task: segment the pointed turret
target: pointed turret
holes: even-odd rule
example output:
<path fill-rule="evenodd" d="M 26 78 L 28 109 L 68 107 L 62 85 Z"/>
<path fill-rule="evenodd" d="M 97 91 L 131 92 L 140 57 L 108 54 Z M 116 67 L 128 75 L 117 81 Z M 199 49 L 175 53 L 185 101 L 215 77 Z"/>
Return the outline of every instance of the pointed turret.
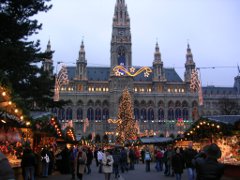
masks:
<path fill-rule="evenodd" d="M 48 58 L 44 59 L 43 63 L 43 67 L 44 71 L 49 71 L 50 75 L 54 74 L 53 73 L 53 61 L 51 56 L 47 59 Z M 49 39 L 46 50 L 44 51 L 47 53 L 52 53 L 50 40 Z"/>
<path fill-rule="evenodd" d="M 158 41 L 156 44 L 154 56 L 154 62 L 161 62 L 161 54 L 159 50 Z"/>
<path fill-rule="evenodd" d="M 85 57 L 85 53 L 84 42 L 82 41 L 80 46 L 79 55 L 79 56 L 76 63 L 77 64 L 76 69 L 76 79 L 81 80 L 87 80 L 87 70 L 86 65 L 87 67 L 87 62 Z"/>
<path fill-rule="evenodd" d="M 153 67 L 154 81 L 165 81 L 165 77 L 163 67 L 163 63 L 161 59 L 161 54 L 159 48 L 158 41 L 155 46 L 155 51 L 154 56 Z"/>
<path fill-rule="evenodd" d="M 111 51 L 111 69 L 118 65 L 122 65 L 126 68 L 130 68 L 132 66 L 132 62 L 131 41 L 130 22 L 129 13 L 128 15 L 127 5 L 126 5 L 124 0 L 117 0 L 116 3 L 114 11 L 113 21 L 112 28 Z M 113 76 L 115 72 L 111 71 L 111 76 Z"/>
<path fill-rule="evenodd" d="M 47 45 L 46 53 L 47 52 L 51 52 L 51 47 L 50 38 Z"/>
<path fill-rule="evenodd" d="M 79 53 L 78 61 L 83 61 L 81 62 L 85 61 L 85 54 L 84 43 L 82 40 Z"/>
<path fill-rule="evenodd" d="M 193 59 L 193 57 L 189 43 L 188 42 L 187 47 L 186 59 L 185 66 L 185 72 L 184 74 L 185 82 L 190 82 L 191 78 L 191 76 L 192 70 L 196 68 L 195 63 Z"/>

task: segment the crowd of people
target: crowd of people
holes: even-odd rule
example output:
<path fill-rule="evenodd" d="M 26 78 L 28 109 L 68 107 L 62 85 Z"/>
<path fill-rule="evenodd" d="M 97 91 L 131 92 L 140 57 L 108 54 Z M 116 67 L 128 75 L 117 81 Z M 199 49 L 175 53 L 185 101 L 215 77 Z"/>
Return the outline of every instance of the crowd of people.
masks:
<path fill-rule="evenodd" d="M 120 147 L 109 149 L 96 148 L 92 149 L 90 147 L 76 146 L 71 146 L 69 149 L 66 145 L 63 150 L 57 154 L 54 155 L 52 148 L 49 149 L 47 146 L 43 147 L 39 155 L 33 152 L 29 146 L 23 152 L 21 167 L 22 166 L 24 180 L 34 180 L 36 175 L 39 175 L 43 177 L 48 177 L 54 170 L 58 170 L 63 174 L 71 174 L 71 178 L 82 180 L 84 176 L 91 173 L 92 160 L 95 160 L 95 165 L 98 169 L 98 173 L 104 174 L 105 180 L 110 180 L 112 174 L 116 179 L 120 177 L 120 173 L 124 173 L 136 169 L 135 164 L 141 163 L 145 164 L 145 169 L 146 173 L 153 171 L 163 172 L 165 176 L 175 177 L 176 180 L 181 180 L 184 169 L 187 171 L 188 176 L 188 180 L 219 180 L 223 175 L 225 167 L 216 160 L 221 157 L 221 151 L 216 144 L 212 144 L 205 147 L 199 152 L 193 149 L 190 143 L 189 147 L 185 149 L 171 146 L 163 147 L 158 147 L 153 150 L 146 147 L 142 148 L 141 150 L 136 147 Z M 6 164 L 7 160 L 1 154 L 0 159 L 0 169 L 3 162 L 5 170 L 7 166 Z M 154 168 L 150 166 L 154 164 Z M 40 171 L 39 170 L 39 165 L 41 166 Z M 13 172 L 9 170 L 7 172 Z"/>

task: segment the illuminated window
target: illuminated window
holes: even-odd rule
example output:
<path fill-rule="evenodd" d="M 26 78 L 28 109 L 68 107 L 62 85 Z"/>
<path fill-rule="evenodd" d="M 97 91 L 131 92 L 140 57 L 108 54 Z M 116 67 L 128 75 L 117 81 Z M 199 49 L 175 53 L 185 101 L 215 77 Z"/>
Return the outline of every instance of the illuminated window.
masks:
<path fill-rule="evenodd" d="M 171 91 L 170 87 L 168 90 L 169 94 Z"/>
<path fill-rule="evenodd" d="M 93 88 L 92 86 L 91 91 L 94 91 L 94 87 Z"/>
<path fill-rule="evenodd" d="M 106 91 L 109 91 L 108 87 L 107 89 L 106 87 Z"/>
<path fill-rule="evenodd" d="M 182 89 L 182 93 L 184 93 L 184 89 Z"/>

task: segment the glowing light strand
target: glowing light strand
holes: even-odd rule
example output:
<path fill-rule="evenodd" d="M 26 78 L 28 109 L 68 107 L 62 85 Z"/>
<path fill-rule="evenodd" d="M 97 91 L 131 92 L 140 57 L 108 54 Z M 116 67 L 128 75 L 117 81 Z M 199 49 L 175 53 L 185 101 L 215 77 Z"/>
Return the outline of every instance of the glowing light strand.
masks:
<path fill-rule="evenodd" d="M 60 89 L 63 85 L 67 85 L 69 81 L 68 78 L 68 74 L 66 66 L 63 65 L 61 69 L 57 75 L 56 74 L 55 84 L 54 97 L 54 101 L 59 101 L 59 93 Z"/>
<path fill-rule="evenodd" d="M 144 77 L 148 77 L 152 71 L 149 67 L 143 66 L 145 67 L 142 67 L 135 72 L 135 68 L 133 67 L 130 68 L 130 72 L 124 67 L 120 65 L 116 66 L 113 68 L 113 72 L 114 71 L 116 76 L 120 76 L 123 75 L 119 72 L 121 71 L 125 72 L 128 76 L 134 77 L 138 75 L 143 72 L 144 72 Z"/>

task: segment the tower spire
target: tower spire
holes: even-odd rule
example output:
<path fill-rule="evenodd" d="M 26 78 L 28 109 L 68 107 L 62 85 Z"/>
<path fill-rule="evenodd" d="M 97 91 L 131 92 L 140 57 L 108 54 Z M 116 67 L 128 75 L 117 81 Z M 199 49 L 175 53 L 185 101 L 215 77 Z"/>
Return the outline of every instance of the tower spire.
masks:
<path fill-rule="evenodd" d="M 111 50 L 111 69 L 113 69 L 115 66 L 120 65 L 125 66 L 123 67 L 128 68 L 132 67 L 132 51 L 131 46 L 132 48 L 131 38 L 130 23 L 130 19 L 128 14 L 127 5 L 126 5 L 124 0 L 116 0 L 116 3 L 114 11 L 112 29 Z M 112 71 L 111 72 L 111 76 L 114 76 L 114 72 Z"/>
<path fill-rule="evenodd" d="M 49 38 L 46 50 L 46 52 L 51 52 L 51 43 Z"/>
<path fill-rule="evenodd" d="M 85 48 L 83 40 L 82 41 L 80 47 L 79 55 L 78 60 L 79 61 L 85 61 Z"/>
<path fill-rule="evenodd" d="M 195 63 L 193 59 L 193 57 L 189 43 L 187 43 L 187 48 L 186 57 L 185 68 L 184 79 L 185 77 L 185 82 L 190 82 L 192 71 L 192 70 L 196 68 Z"/>
<path fill-rule="evenodd" d="M 164 81 L 166 80 L 163 67 L 163 63 L 161 59 L 161 54 L 159 48 L 158 42 L 156 42 L 154 56 L 153 67 L 154 81 Z"/>
<path fill-rule="evenodd" d="M 156 62 L 161 62 L 161 54 L 159 48 L 158 42 L 157 41 L 155 47 L 154 60 Z"/>
<path fill-rule="evenodd" d="M 87 80 L 87 61 L 85 57 L 85 49 L 84 42 L 82 39 L 79 52 L 79 56 L 76 63 L 77 64 L 76 69 L 76 79 L 81 80 Z"/>

